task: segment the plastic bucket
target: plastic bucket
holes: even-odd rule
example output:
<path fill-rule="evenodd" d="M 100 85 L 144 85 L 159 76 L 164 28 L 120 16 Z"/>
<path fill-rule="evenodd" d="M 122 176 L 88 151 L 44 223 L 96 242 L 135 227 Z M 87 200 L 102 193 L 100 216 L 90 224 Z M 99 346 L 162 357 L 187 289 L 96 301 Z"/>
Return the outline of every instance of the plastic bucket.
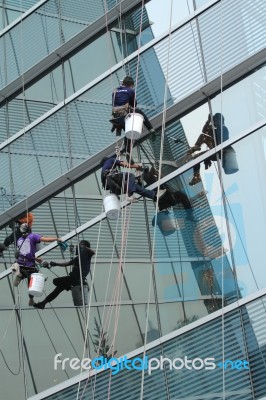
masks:
<path fill-rule="evenodd" d="M 140 136 L 142 132 L 143 122 L 144 118 L 141 114 L 135 113 L 129 113 L 125 118 L 125 136 L 129 139 L 133 140 L 134 139 L 138 139 Z"/>
<path fill-rule="evenodd" d="M 177 229 L 176 222 L 173 214 L 167 211 L 162 211 L 157 214 L 157 225 L 164 236 L 167 236 L 173 234 Z M 152 222 L 153 227 L 155 224 L 155 215 Z"/>
<path fill-rule="evenodd" d="M 72 286 L 71 289 L 74 306 L 83 306 L 83 300 L 81 284 L 76 286 Z M 88 305 L 89 291 L 88 285 L 83 285 L 84 300 L 84 304 L 87 305 Z"/>
<path fill-rule="evenodd" d="M 106 196 L 103 201 L 105 211 L 108 219 L 118 219 L 120 212 L 120 202 L 118 197 L 114 194 L 110 194 Z"/>
<path fill-rule="evenodd" d="M 39 273 L 33 273 L 32 275 L 31 273 L 30 280 L 28 290 L 29 295 L 31 295 L 37 297 L 41 297 L 43 293 L 45 279 L 44 275 L 43 275 Z"/>
<path fill-rule="evenodd" d="M 230 148 L 226 148 L 223 153 L 223 164 L 222 164 L 225 174 L 231 174 L 235 173 L 239 170 L 237 161 L 236 154 L 233 148 L 231 146 Z"/>

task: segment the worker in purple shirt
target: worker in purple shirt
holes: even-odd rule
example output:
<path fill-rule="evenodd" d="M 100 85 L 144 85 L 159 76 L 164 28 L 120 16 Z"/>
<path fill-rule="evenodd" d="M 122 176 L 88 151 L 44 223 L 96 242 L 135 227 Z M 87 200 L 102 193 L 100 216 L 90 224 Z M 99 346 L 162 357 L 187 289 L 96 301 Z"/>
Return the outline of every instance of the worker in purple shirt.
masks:
<path fill-rule="evenodd" d="M 35 262 L 43 262 L 40 258 L 35 258 L 36 248 L 37 244 L 41 242 L 51 242 L 56 241 L 61 242 L 61 239 L 54 237 L 45 237 L 35 233 L 32 233 L 30 226 L 26 223 L 24 223 L 20 226 L 21 236 L 17 241 L 16 263 L 19 267 L 19 271 L 17 271 L 15 280 L 14 281 L 14 286 L 18 286 L 22 279 L 27 278 L 29 284 L 31 274 L 39 271 L 36 267 Z M 34 302 L 32 295 L 29 295 L 29 306 L 33 306 Z"/>

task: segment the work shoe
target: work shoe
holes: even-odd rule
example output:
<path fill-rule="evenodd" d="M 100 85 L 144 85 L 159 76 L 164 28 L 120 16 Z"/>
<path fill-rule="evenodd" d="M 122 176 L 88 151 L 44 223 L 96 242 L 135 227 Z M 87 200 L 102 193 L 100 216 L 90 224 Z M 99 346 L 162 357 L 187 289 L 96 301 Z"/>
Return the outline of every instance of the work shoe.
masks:
<path fill-rule="evenodd" d="M 34 299 L 33 298 L 29 298 L 28 306 L 29 305 L 30 306 L 34 306 L 35 302 L 34 304 Z"/>
<path fill-rule="evenodd" d="M 38 302 L 40 303 L 35 303 L 34 302 L 33 307 L 39 309 L 44 309 L 45 308 L 45 304 L 42 302 Z"/>
<path fill-rule="evenodd" d="M 197 183 L 201 182 L 201 178 L 199 173 L 197 174 L 195 174 L 192 179 L 189 183 L 190 186 L 196 185 Z"/>
<path fill-rule="evenodd" d="M 191 154 L 196 151 L 200 151 L 201 149 L 201 147 L 197 145 L 196 145 L 192 147 L 187 151 L 187 154 Z"/>
<path fill-rule="evenodd" d="M 20 273 L 17 275 L 16 276 L 13 283 L 14 287 L 17 287 L 20 283 L 22 279 L 22 274 Z"/>
<path fill-rule="evenodd" d="M 137 198 L 136 199 L 133 195 L 129 197 L 128 196 L 127 201 L 128 201 L 132 203 L 138 203 L 139 202 Z"/>

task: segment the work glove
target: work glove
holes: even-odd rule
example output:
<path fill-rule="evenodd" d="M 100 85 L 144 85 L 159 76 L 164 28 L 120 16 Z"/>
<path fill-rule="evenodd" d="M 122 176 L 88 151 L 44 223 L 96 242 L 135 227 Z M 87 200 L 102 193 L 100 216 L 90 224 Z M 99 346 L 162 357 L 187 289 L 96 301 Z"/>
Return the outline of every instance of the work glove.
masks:
<path fill-rule="evenodd" d="M 57 265 L 56 262 L 51 261 L 50 263 L 50 267 L 53 267 Z"/>
<path fill-rule="evenodd" d="M 41 267 L 44 268 L 50 269 L 49 263 L 46 261 L 45 261 L 41 263 Z"/>

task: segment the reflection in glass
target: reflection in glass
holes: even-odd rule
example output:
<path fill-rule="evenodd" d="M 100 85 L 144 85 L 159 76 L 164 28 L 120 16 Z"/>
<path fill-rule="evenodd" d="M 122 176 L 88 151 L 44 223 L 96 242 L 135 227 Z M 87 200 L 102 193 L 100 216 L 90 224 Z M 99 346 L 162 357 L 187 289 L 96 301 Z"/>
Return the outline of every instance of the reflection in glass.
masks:
<path fill-rule="evenodd" d="M 182 213 L 178 214 L 173 205 L 168 211 L 176 221 L 176 228 L 167 236 L 157 227 L 158 243 L 156 257 L 168 257 L 179 257 L 181 252 L 176 250 L 175 241 L 178 236 L 179 248 L 187 255 L 200 257 L 204 259 L 201 267 L 199 262 L 193 268 L 202 292 L 206 294 L 208 281 L 213 288 L 209 294 L 220 294 L 223 286 L 226 301 L 230 302 L 240 296 L 245 296 L 266 285 L 261 270 L 263 256 L 263 236 L 265 219 L 262 205 L 264 196 L 261 185 L 263 171 L 265 170 L 265 157 L 263 147 L 265 130 L 263 129 L 233 144 L 233 157 L 237 156 L 238 168 L 233 174 L 229 174 L 225 166 L 226 161 L 225 156 L 227 150 L 231 151 L 232 147 L 225 147 L 221 154 L 221 158 L 216 161 L 225 167 L 221 170 L 224 190 L 221 189 L 219 175 L 216 162 L 207 170 L 201 169 L 201 181 L 193 186 L 188 186 L 191 179 L 191 170 L 167 182 L 166 186 L 178 187 L 178 182 L 182 182 L 193 208 L 194 221 L 190 221 L 191 229 L 184 217 L 180 224 Z M 193 230 L 191 235 L 192 239 L 187 246 L 185 239 L 189 229 Z M 254 193 L 261 193 L 261 196 L 254 197 Z M 167 252 L 165 247 L 161 243 L 167 243 Z M 249 160 L 247 165 L 246 158 L 248 152 Z"/>
<path fill-rule="evenodd" d="M 193 0 L 180 0 L 177 2 L 171 2 L 171 0 L 165 0 L 162 8 L 160 0 L 154 0 L 147 3 L 146 6 L 148 16 L 152 24 L 151 27 L 155 37 L 160 35 L 169 30 L 170 22 L 172 27 L 183 20 L 185 18 L 189 16 L 189 14 L 193 12 Z M 172 15 L 171 12 L 171 6 L 172 8 Z"/>

